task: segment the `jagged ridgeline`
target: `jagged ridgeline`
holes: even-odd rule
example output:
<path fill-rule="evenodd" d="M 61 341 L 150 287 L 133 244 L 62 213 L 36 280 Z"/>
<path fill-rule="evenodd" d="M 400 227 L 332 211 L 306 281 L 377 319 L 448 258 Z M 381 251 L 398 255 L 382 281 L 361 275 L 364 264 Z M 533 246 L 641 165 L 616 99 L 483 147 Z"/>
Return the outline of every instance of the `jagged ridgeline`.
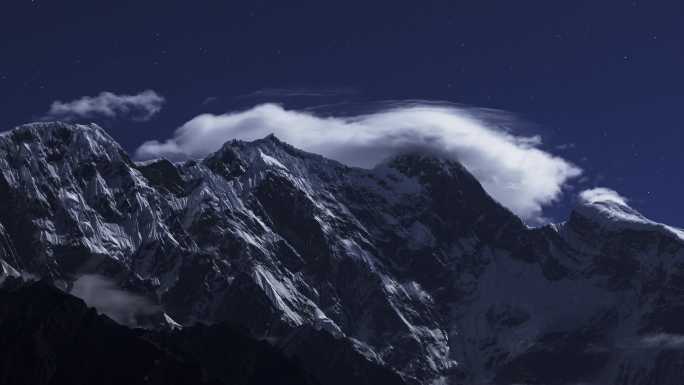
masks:
<path fill-rule="evenodd" d="M 272 136 L 252 142 L 232 141 L 207 158 L 177 163 L 161 159 L 135 163 L 101 127 L 40 122 L 20 127 L 0 135 L 0 280 L 14 283 L 19 276 L 41 277 L 68 292 L 79 277 L 96 274 L 111 280 L 120 288 L 148 299 L 181 325 L 216 324 L 225 321 L 245 326 L 249 338 L 267 341 L 283 359 L 298 363 L 305 378 L 323 384 L 433 384 L 573 384 L 577 383 L 680 384 L 684 368 L 684 240 L 682 231 L 648 220 L 624 204 L 613 202 L 582 203 L 565 223 L 531 228 L 487 195 L 476 179 L 459 163 L 423 154 L 403 154 L 369 170 L 354 168 L 296 149 Z M 177 343 L 161 344 L 158 340 L 194 329 L 184 328 L 152 339 L 166 352 L 179 349 Z M 200 370 L 221 367 L 222 358 L 201 356 Z M 0 315 L 0 331 L 8 329 L 10 309 Z"/>

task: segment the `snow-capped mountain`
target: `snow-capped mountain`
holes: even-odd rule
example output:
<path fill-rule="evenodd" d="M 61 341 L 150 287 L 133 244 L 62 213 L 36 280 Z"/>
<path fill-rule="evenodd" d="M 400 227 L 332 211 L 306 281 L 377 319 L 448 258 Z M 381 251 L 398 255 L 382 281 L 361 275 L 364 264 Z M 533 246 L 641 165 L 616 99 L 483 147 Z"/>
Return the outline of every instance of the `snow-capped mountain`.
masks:
<path fill-rule="evenodd" d="M 358 372 L 381 373 L 366 383 L 473 384 L 571 384 L 576 383 L 679 384 L 684 370 L 684 231 L 650 221 L 622 202 L 582 201 L 565 223 L 531 228 L 487 195 L 476 179 L 461 164 L 419 153 L 400 155 L 370 170 L 354 168 L 296 149 L 272 136 L 252 142 L 232 141 L 205 159 L 180 163 L 158 160 L 135 163 L 105 131 L 96 126 L 36 122 L 0 135 L 0 280 L 25 274 L 49 279 L 66 290 L 82 274 L 99 274 L 115 280 L 121 287 L 149 297 L 181 324 L 229 320 L 246 325 L 256 337 L 266 339 L 288 354 L 317 367 L 346 365 Z M 335 375 L 321 369 L 316 375 L 320 383 L 335 383 Z M 387 367 L 401 378 L 376 371 Z"/>

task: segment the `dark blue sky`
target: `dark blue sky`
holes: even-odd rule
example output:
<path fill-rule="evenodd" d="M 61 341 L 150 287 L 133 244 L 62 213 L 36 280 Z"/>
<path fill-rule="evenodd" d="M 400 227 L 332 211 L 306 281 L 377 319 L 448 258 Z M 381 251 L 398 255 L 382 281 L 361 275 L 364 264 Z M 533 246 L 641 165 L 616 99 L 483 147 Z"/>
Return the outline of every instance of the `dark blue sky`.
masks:
<path fill-rule="evenodd" d="M 651 218 L 683 227 L 684 157 L 684 130 L 680 116 L 684 103 L 684 3 L 680 0 L 636 1 L 453 1 L 335 2 L 125 1 L 107 2 L 91 1 L 4 0 L 0 8 L 0 126 L 3 130 L 41 116 L 55 99 L 66 101 L 105 91 L 129 94 L 152 88 L 168 100 L 163 110 L 154 120 L 142 123 L 126 121 L 106 122 L 113 136 L 131 151 L 144 140 L 169 137 L 172 130 L 199 113 L 245 109 L 264 101 L 282 102 L 287 108 L 305 108 L 328 103 L 407 99 L 440 100 L 511 111 L 536 124 L 530 131 L 544 137 L 544 148 L 580 165 L 589 179 L 577 188 L 599 185 L 612 188 L 630 198 L 632 205 Z M 321 95 L 286 96 L 273 90 L 314 90 Z M 570 201 L 569 197 L 549 213 L 562 219 Z"/>

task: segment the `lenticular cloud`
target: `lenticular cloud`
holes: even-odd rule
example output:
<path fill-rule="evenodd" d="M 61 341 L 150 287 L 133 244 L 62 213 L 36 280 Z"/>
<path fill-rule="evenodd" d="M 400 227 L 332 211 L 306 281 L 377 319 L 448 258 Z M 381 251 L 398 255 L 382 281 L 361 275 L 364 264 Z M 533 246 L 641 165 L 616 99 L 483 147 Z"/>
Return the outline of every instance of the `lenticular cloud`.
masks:
<path fill-rule="evenodd" d="M 540 149 L 541 139 L 537 136 L 528 137 L 515 135 L 498 124 L 489 124 L 486 115 L 492 112 L 455 106 L 418 103 L 391 107 L 377 112 L 353 116 L 318 116 L 309 112 L 287 110 L 276 104 L 262 104 L 248 110 L 217 115 L 205 114 L 197 116 L 176 130 L 173 137 L 165 141 L 149 141 L 139 147 L 135 155 L 140 159 L 163 157 L 174 159 L 202 157 L 216 150 L 226 141 L 231 139 L 254 140 L 272 133 L 284 141 L 307 151 L 318 153 L 352 166 L 370 168 L 392 155 L 411 150 L 427 151 L 458 160 L 475 175 L 493 197 L 526 220 L 533 222 L 541 220 L 542 207 L 558 199 L 565 184 L 571 179 L 581 174 L 581 170 L 569 162 Z M 498 112 L 499 124 L 503 118 L 504 126 L 515 123 L 514 118 Z"/>

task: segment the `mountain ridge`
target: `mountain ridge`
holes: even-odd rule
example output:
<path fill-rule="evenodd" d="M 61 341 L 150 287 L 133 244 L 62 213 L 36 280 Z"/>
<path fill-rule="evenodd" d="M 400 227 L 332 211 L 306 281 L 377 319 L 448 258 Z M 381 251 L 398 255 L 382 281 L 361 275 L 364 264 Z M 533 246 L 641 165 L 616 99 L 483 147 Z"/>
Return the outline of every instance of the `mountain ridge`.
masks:
<path fill-rule="evenodd" d="M 312 346 L 323 351 L 336 352 L 351 366 L 360 359 L 392 369 L 408 383 L 568 383 L 620 377 L 624 384 L 637 384 L 645 378 L 658 378 L 647 366 L 661 354 L 640 361 L 624 350 L 597 356 L 589 347 L 649 337 L 650 333 L 680 333 L 676 320 L 684 314 L 684 279 L 684 241 L 657 225 L 605 233 L 581 205 L 565 223 L 531 228 L 489 196 L 475 178 L 459 163 L 414 153 L 400 155 L 371 170 L 350 167 L 294 148 L 272 136 L 252 142 L 229 141 L 207 158 L 176 163 L 163 160 L 135 163 L 101 127 L 41 122 L 0 135 L 0 196 L 6 203 L 0 211 L 7 246 L 0 258 L 15 269 L 48 278 L 64 289 L 80 274 L 100 274 L 114 280 L 121 288 L 145 295 L 184 324 L 228 320 L 246 325 L 255 336 L 291 346 Z M 553 378 L 536 356 L 549 349 L 585 368 Z M 297 332 L 307 327 L 350 343 L 351 350 L 307 332 Z M 309 363 L 319 359 L 293 350 Z M 575 304 L 570 310 L 558 298 Z M 677 354 L 665 364 L 676 365 Z"/>

